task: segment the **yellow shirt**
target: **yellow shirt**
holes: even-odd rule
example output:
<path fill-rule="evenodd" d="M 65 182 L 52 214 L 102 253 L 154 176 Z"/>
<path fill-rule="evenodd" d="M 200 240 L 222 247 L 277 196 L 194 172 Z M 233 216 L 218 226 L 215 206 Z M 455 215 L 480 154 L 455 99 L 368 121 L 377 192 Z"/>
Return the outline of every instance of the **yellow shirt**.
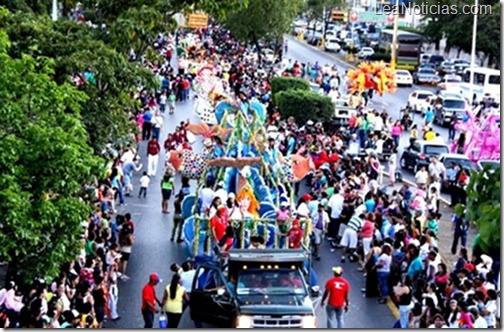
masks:
<path fill-rule="evenodd" d="M 416 129 L 412 129 L 411 132 L 410 137 L 416 139 L 418 138 L 418 130 Z"/>
<path fill-rule="evenodd" d="M 436 136 L 436 134 L 432 131 L 430 131 L 426 133 L 425 136 L 425 140 L 428 141 L 432 141 Z"/>
<path fill-rule="evenodd" d="M 175 298 L 171 300 L 170 293 L 170 286 L 169 284 L 166 288 L 167 299 L 165 304 L 164 306 L 164 310 L 168 313 L 183 313 L 183 296 L 186 291 L 184 287 L 180 285 L 178 285 Z"/>

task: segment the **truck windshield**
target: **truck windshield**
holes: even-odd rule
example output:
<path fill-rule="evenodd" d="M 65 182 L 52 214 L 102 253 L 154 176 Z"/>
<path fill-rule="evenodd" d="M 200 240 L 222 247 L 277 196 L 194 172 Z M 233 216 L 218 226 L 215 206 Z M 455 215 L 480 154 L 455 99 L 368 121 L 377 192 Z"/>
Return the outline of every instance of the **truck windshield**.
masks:
<path fill-rule="evenodd" d="M 274 297 L 279 296 L 306 296 L 307 294 L 303 277 L 299 270 L 282 269 L 268 270 L 263 270 L 244 270 L 239 272 L 237 286 L 237 296 L 239 300 L 244 297 L 263 296 L 270 296 Z"/>

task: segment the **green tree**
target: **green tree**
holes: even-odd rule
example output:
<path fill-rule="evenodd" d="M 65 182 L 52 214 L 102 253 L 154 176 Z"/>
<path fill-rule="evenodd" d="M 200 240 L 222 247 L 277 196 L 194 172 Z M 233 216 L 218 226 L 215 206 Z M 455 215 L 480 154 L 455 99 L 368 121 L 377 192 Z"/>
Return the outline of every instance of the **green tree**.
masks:
<path fill-rule="evenodd" d="M 59 85 L 51 79 L 54 73 L 54 60 L 43 57 L 34 58 L 25 54 L 16 60 L 6 53 L 10 45 L 6 32 L 0 29 L 0 123 L 0 211 L 2 218 L 0 225 L 0 259 L 8 261 L 28 279 L 36 276 L 52 277 L 56 275 L 60 264 L 75 259 L 83 244 L 78 240 L 83 233 L 80 223 L 88 217 L 89 206 L 77 196 L 83 184 L 89 182 L 100 170 L 100 162 L 86 142 L 86 131 L 81 121 L 80 105 L 87 100 L 87 96 L 68 83 Z M 0 8 L 0 17 L 5 17 L 5 10 Z"/>
<path fill-rule="evenodd" d="M 457 205 L 455 209 L 458 215 L 464 214 L 468 221 L 476 223 L 480 235 L 479 244 L 482 250 L 491 255 L 500 252 L 500 213 L 501 209 L 500 200 L 500 190 L 501 186 L 500 179 L 500 168 L 494 170 L 487 168 L 480 172 L 475 171 L 471 172 L 470 181 L 467 187 L 467 205 Z"/>
<path fill-rule="evenodd" d="M 292 22 L 299 12 L 299 10 L 303 4 L 303 0 L 249 0 L 249 4 L 246 8 L 230 13 L 225 21 L 225 25 L 232 33 L 235 37 L 244 42 L 252 42 L 256 47 L 261 57 L 261 47 L 259 42 L 264 39 L 271 41 L 278 41 L 283 35 L 289 31 Z"/>
<path fill-rule="evenodd" d="M 344 0 L 306 0 L 302 8 L 301 14 L 308 18 L 311 21 L 323 21 L 326 26 L 326 29 L 330 20 L 330 16 L 332 11 L 338 9 L 344 9 L 346 5 Z M 324 8 L 326 14 L 324 18 Z"/>
<path fill-rule="evenodd" d="M 21 58 L 24 53 L 35 57 L 42 56 L 55 59 L 53 79 L 59 84 L 71 81 L 72 77 L 77 76 L 84 78 L 85 72 L 93 75 L 94 84 L 88 83 L 79 87 L 89 97 L 87 102 L 83 103 L 81 112 L 88 134 L 88 142 L 97 152 L 101 152 L 106 144 L 115 142 L 131 133 L 133 127 L 130 123 L 128 115 L 125 109 L 135 109 L 135 102 L 131 95 L 139 84 L 150 88 L 157 87 L 159 83 L 151 72 L 144 68 L 140 63 L 128 61 L 125 55 L 118 52 L 110 45 L 100 39 L 101 32 L 88 26 L 65 20 L 54 23 L 47 17 L 37 16 L 27 13 L 8 14 L 0 23 L 0 27 L 5 28 L 13 44 L 8 53 L 15 58 Z"/>

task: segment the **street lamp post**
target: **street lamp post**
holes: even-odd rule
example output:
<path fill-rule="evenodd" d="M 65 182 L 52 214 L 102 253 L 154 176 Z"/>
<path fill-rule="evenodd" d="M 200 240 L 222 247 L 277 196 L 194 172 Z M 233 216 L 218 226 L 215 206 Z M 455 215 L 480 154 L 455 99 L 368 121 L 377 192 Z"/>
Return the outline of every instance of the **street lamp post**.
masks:
<path fill-rule="evenodd" d="M 473 104 L 475 99 L 473 95 L 474 71 L 474 66 L 476 54 L 476 37 L 477 31 L 478 11 L 475 15 L 474 13 L 473 22 L 472 42 L 471 49 L 471 60 L 470 69 L 469 96 L 470 106 L 471 108 Z M 475 0 L 475 7 L 479 12 L 478 7 L 478 0 Z"/>
<path fill-rule="evenodd" d="M 395 0 L 395 4 L 396 12 L 394 16 L 393 35 L 393 39 L 391 53 L 391 62 L 390 66 L 392 70 L 395 70 L 396 66 L 397 58 L 397 51 L 398 33 L 398 29 L 399 9 L 399 0 Z"/>
<path fill-rule="evenodd" d="M 323 14 L 322 12 L 323 18 L 322 30 L 321 45 L 320 45 L 323 49 L 325 46 L 325 41 L 326 19 L 327 21 L 326 12 L 326 8 L 324 5 L 323 10 Z"/>

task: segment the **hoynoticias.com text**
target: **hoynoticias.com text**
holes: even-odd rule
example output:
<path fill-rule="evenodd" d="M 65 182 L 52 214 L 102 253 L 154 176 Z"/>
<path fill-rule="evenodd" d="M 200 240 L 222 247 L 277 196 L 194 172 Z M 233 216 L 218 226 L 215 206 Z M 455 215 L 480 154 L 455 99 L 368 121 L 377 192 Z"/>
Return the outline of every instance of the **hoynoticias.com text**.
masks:
<path fill-rule="evenodd" d="M 382 14 L 389 15 L 396 15 L 400 13 L 408 13 L 412 15 L 437 15 L 441 14 L 446 15 L 456 15 L 460 14 L 465 15 L 473 15 L 477 14 L 488 15 L 492 15 L 492 5 L 463 5 L 433 4 L 426 3 L 416 4 L 411 3 L 407 4 L 403 3 L 401 6 L 389 5 L 383 5 L 382 10 Z"/>

